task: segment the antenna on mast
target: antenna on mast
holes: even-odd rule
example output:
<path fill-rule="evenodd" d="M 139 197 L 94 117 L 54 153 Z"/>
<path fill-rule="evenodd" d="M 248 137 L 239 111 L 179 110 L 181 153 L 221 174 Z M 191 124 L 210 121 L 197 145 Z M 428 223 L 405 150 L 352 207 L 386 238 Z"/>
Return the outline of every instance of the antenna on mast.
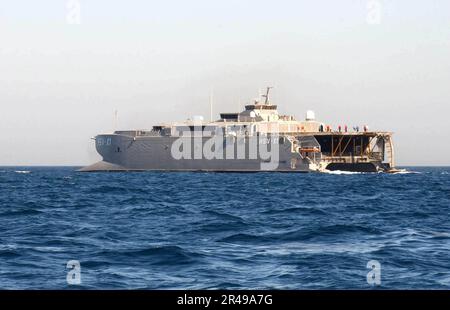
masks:
<path fill-rule="evenodd" d="M 269 95 L 270 89 L 274 88 L 272 87 L 267 87 L 266 90 L 266 94 L 261 96 L 265 98 L 265 105 L 268 105 L 269 103 Z"/>
<path fill-rule="evenodd" d="M 213 88 L 211 88 L 210 93 L 209 104 L 210 102 L 210 121 L 213 122 Z"/>
<path fill-rule="evenodd" d="M 117 131 L 118 115 L 118 111 L 116 108 L 114 111 L 114 121 L 113 128 L 114 126 L 113 130 L 116 131 Z"/>

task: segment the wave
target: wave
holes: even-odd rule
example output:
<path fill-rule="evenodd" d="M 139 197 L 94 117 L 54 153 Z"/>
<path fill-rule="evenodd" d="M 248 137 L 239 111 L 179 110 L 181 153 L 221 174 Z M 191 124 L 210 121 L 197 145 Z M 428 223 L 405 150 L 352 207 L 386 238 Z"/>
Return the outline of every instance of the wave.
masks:
<path fill-rule="evenodd" d="M 317 207 L 310 207 L 300 206 L 298 207 L 294 207 L 283 209 L 276 209 L 272 208 L 268 210 L 261 212 L 264 214 L 274 214 L 291 213 L 295 214 L 300 213 L 304 213 L 321 215 L 325 215 L 327 213 Z"/>
<path fill-rule="evenodd" d="M 450 239 L 450 233 L 444 232 L 431 232 L 431 234 L 430 238 L 435 239 Z"/>
<path fill-rule="evenodd" d="M 21 216 L 34 215 L 41 214 L 44 212 L 39 210 L 33 209 L 25 209 L 23 210 L 10 210 L 0 213 L 0 216 Z"/>
<path fill-rule="evenodd" d="M 238 216 L 223 212 L 220 212 L 212 210 L 208 210 L 206 211 L 202 211 L 203 214 L 210 215 L 214 216 L 220 219 L 232 220 L 233 221 L 245 222 L 244 219 Z"/>
<path fill-rule="evenodd" d="M 265 242 L 270 241 L 270 237 L 269 236 L 259 235 L 255 235 L 242 233 L 238 233 L 218 240 L 218 242 L 231 243 L 241 242 L 248 243 L 252 243 Z"/>
<path fill-rule="evenodd" d="M 379 235 L 383 233 L 380 230 L 369 227 L 362 226 L 358 225 L 340 224 L 326 226 L 313 228 L 302 229 L 289 232 L 278 235 L 278 239 L 279 238 L 284 241 L 295 241 L 302 240 L 319 239 L 325 237 L 329 237 L 334 238 L 341 235 L 354 234 L 359 236 L 362 234 Z"/>
<path fill-rule="evenodd" d="M 18 170 L 14 171 L 15 173 L 22 174 L 27 174 L 31 173 L 31 171 L 25 170 Z"/>
<path fill-rule="evenodd" d="M 242 233 L 238 233 L 218 240 L 220 242 L 236 243 L 234 242 L 253 243 L 277 242 L 282 241 L 286 242 L 297 241 L 302 241 L 325 238 L 335 238 L 341 235 L 354 234 L 359 236 L 363 234 L 366 235 L 379 235 L 383 233 L 380 230 L 373 228 L 356 225 L 337 224 L 321 227 L 300 229 L 283 233 L 275 234 L 269 234 L 255 235 Z"/>
<path fill-rule="evenodd" d="M 170 265 L 189 264 L 194 262 L 203 255 L 202 254 L 188 251 L 178 246 L 155 246 L 153 247 L 133 249 L 124 251 L 120 251 L 116 252 L 108 251 L 103 254 L 107 254 L 108 256 L 113 255 L 125 256 L 127 261 L 130 258 L 137 260 L 142 259 L 151 264 L 158 265 Z"/>
<path fill-rule="evenodd" d="M 64 252 L 64 248 L 62 247 L 44 246 L 37 246 L 39 247 L 35 247 L 32 249 L 38 252 L 48 253 L 51 252 L 55 253 L 60 252 Z"/>
<path fill-rule="evenodd" d="M 126 194 L 129 192 L 128 191 L 126 187 L 118 186 L 102 185 L 102 186 L 90 188 L 89 193 L 108 194 Z"/>
<path fill-rule="evenodd" d="M 232 222 L 219 222 L 215 221 L 210 223 L 202 224 L 198 225 L 198 227 L 194 228 L 195 229 L 189 228 L 188 232 L 203 233 L 211 234 L 212 233 L 220 233 L 226 231 L 234 231 L 242 229 L 244 229 L 249 226 L 245 223 L 240 221 Z M 196 225 L 195 223 L 194 225 L 191 226 L 195 227 Z"/>
<path fill-rule="evenodd" d="M 16 258 L 21 256 L 21 253 L 20 255 L 19 251 L 12 249 L 3 249 L 5 250 L 0 249 L 0 257 L 3 258 Z"/>

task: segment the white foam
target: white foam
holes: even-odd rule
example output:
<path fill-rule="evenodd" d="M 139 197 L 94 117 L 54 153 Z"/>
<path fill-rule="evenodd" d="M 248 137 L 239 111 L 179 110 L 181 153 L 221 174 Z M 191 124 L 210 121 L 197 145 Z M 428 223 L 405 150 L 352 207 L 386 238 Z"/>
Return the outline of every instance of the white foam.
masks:
<path fill-rule="evenodd" d="M 344 171 L 337 170 L 333 171 L 327 170 L 322 171 L 325 173 L 339 175 L 349 175 L 358 174 L 362 174 L 362 172 L 358 172 Z"/>
<path fill-rule="evenodd" d="M 401 170 L 391 173 L 394 174 L 421 174 L 421 172 L 413 171 L 409 171 L 405 169 L 399 169 Z"/>
<path fill-rule="evenodd" d="M 19 171 L 15 171 L 15 173 L 24 174 L 32 173 L 30 172 L 32 171 L 21 170 L 17 170 Z"/>

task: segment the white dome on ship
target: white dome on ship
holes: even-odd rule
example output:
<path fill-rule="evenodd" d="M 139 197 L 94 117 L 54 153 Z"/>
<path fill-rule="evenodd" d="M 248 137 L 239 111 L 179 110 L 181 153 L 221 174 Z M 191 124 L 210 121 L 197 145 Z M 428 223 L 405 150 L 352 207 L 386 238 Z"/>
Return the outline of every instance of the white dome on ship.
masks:
<path fill-rule="evenodd" d="M 308 110 L 306 113 L 306 121 L 314 121 L 315 119 L 315 112 L 311 110 Z"/>
<path fill-rule="evenodd" d="M 192 116 L 192 119 L 193 121 L 202 122 L 204 121 L 204 117 L 200 115 L 196 115 Z"/>

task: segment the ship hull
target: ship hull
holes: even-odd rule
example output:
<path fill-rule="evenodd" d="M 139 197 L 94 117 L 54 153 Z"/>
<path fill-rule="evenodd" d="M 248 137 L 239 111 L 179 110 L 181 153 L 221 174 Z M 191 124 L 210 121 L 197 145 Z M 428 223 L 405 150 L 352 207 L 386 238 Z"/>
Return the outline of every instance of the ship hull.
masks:
<path fill-rule="evenodd" d="M 283 136 L 271 139 L 276 142 L 276 153 L 272 152 L 270 157 L 260 155 L 262 149 L 267 150 L 267 146 L 261 144 L 261 138 L 257 137 L 258 141 L 256 145 L 257 155 L 252 157 L 250 153 L 251 145 L 251 138 L 236 139 L 236 137 L 226 137 L 220 144 L 222 148 L 219 152 L 222 156 L 206 159 L 202 151 L 211 137 L 191 138 L 184 138 L 169 136 L 138 136 L 137 135 L 115 134 L 100 135 L 96 137 L 96 148 L 99 154 L 103 157 L 102 161 L 78 170 L 83 172 L 144 171 L 195 171 L 218 172 L 257 172 L 266 171 L 289 172 L 320 172 L 331 171 L 374 172 L 387 172 L 392 168 L 381 160 L 374 160 L 366 158 L 362 161 L 353 150 L 330 157 L 334 152 L 333 147 L 338 139 L 330 136 L 315 136 L 324 152 L 319 154 L 302 154 L 297 151 L 299 145 L 293 145 L 293 140 Z M 191 147 L 187 157 L 178 158 L 174 152 L 174 144 L 181 139 Z M 360 149 L 365 148 L 369 142 L 359 137 L 352 137 L 362 143 Z M 349 140 L 346 145 L 356 144 Z M 239 154 L 238 148 L 245 151 Z M 200 147 L 200 157 L 197 151 Z"/>
<path fill-rule="evenodd" d="M 225 146 L 221 158 L 206 159 L 202 155 L 200 159 L 195 157 L 195 144 L 193 143 L 190 158 L 176 158 L 173 154 L 173 145 L 178 137 L 132 137 L 123 135 L 112 134 L 96 136 L 96 147 L 103 160 L 90 166 L 85 167 L 79 170 L 85 172 L 108 171 L 199 171 L 222 172 L 255 172 L 268 171 L 291 172 L 309 172 L 313 170 L 311 162 L 303 158 L 298 154 L 292 154 L 289 140 L 277 148 L 277 155 L 270 159 L 262 158 L 257 151 L 257 158 L 250 158 L 250 143 L 248 139 L 244 140 L 245 150 L 243 158 L 239 158 L 238 151 L 238 141 L 230 137 L 224 142 Z M 201 141 L 202 148 L 210 138 L 204 137 Z M 257 145 L 259 150 L 262 145 Z M 232 151 L 228 152 L 231 147 Z"/>

